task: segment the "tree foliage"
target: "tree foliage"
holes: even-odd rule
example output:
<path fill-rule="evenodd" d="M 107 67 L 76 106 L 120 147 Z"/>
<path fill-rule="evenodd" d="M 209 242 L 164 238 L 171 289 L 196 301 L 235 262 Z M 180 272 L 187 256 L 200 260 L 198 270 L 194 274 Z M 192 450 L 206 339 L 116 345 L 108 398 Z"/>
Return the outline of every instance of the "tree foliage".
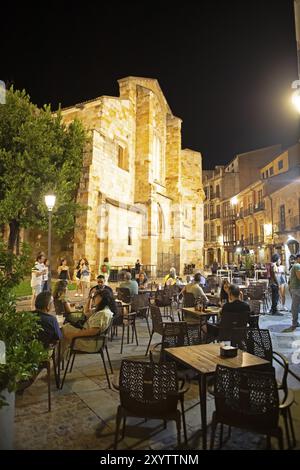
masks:
<path fill-rule="evenodd" d="M 13 254 L 1 240 L 0 242 L 0 340 L 4 341 L 6 348 L 6 364 L 0 364 L 0 407 L 5 404 L 1 396 L 1 391 L 6 388 L 10 391 L 17 390 L 20 384 L 34 376 L 38 370 L 41 363 L 47 359 L 48 354 L 42 344 L 38 339 L 38 334 L 41 327 L 38 321 L 38 317 L 31 312 L 16 312 L 16 299 L 13 293 L 13 289 L 23 278 L 28 269 L 29 255 L 29 250 L 26 246 L 22 246 L 20 255 Z"/>
<path fill-rule="evenodd" d="M 43 197 L 49 192 L 53 193 L 57 196 L 57 201 L 53 215 L 53 228 L 60 237 L 73 228 L 75 217 L 82 208 L 76 202 L 76 196 L 82 169 L 83 150 L 86 139 L 85 131 L 80 121 L 74 120 L 68 127 L 63 123 L 60 111 L 53 114 L 49 105 L 40 109 L 30 102 L 30 98 L 25 91 L 16 91 L 12 88 L 7 92 L 6 104 L 0 105 L 0 221 L 10 225 L 10 245 L 14 245 L 16 236 L 11 232 L 18 231 L 20 227 L 47 229 L 47 211 Z"/>

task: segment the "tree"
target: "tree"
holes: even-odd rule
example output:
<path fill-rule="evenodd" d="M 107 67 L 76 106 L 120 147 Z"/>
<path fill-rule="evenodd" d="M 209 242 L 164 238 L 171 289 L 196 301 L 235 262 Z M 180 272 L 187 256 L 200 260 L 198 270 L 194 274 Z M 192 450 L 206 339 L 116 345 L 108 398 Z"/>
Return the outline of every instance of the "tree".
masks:
<path fill-rule="evenodd" d="M 6 104 L 0 105 L 0 222 L 10 224 L 8 247 L 12 250 L 16 245 L 20 228 L 36 228 L 47 229 L 47 211 L 44 201 L 44 195 L 48 192 L 54 192 L 57 197 L 56 209 L 53 215 L 53 228 L 60 237 L 68 232 L 74 227 L 75 217 L 84 208 L 75 202 L 82 169 L 83 151 L 86 140 L 85 130 L 79 120 L 74 120 L 68 127 L 63 123 L 60 111 L 53 115 L 50 106 L 45 106 L 41 109 L 34 105 L 25 91 L 16 91 L 11 87 L 6 94 Z"/>

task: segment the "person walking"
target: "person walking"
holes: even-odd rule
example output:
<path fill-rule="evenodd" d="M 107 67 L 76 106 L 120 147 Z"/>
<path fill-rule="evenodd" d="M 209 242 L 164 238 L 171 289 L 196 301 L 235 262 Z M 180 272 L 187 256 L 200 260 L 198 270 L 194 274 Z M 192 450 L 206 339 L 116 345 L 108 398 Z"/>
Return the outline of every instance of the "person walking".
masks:
<path fill-rule="evenodd" d="M 282 332 L 285 333 L 293 332 L 296 328 L 300 327 L 300 325 L 298 321 L 298 317 L 300 308 L 300 253 L 295 254 L 295 262 L 292 267 L 290 273 L 289 286 L 292 299 L 291 311 L 292 313 L 292 325 L 288 328 L 283 330 Z"/>

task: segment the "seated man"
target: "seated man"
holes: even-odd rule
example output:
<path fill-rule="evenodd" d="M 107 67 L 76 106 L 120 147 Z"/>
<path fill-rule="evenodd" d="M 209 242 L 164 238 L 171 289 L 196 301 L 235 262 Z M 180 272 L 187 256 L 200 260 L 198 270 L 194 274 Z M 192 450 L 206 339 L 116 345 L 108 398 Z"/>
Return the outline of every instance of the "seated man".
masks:
<path fill-rule="evenodd" d="M 240 300 L 241 292 L 238 286 L 230 283 L 228 290 L 228 295 L 229 301 L 223 305 L 219 320 L 217 324 L 207 324 L 207 334 L 213 338 L 211 339 L 226 340 L 233 340 L 234 328 L 246 328 L 249 322 L 250 310 L 250 306 L 245 302 Z"/>
<path fill-rule="evenodd" d="M 63 326 L 63 333 L 64 339 L 63 350 L 64 352 L 72 341 L 73 338 L 87 336 L 96 336 L 105 331 L 108 327 L 113 314 L 108 305 L 110 298 L 109 292 L 103 289 L 102 291 L 98 291 L 93 298 L 94 304 L 92 308 L 88 311 L 86 309 L 85 314 L 86 319 L 81 329 L 68 323 Z M 94 338 L 79 338 L 75 344 L 75 348 L 80 351 L 93 352 L 97 352 L 99 346 Z"/>
<path fill-rule="evenodd" d="M 98 292 L 105 291 L 109 294 L 110 297 L 108 305 L 109 309 L 113 312 L 114 315 L 117 314 L 117 307 L 116 302 L 114 298 L 113 291 L 111 287 L 105 284 L 105 276 L 100 274 L 97 278 L 97 285 L 90 289 L 90 290 L 86 306 L 85 307 L 85 312 L 90 310 L 91 308 L 92 300 Z"/>
<path fill-rule="evenodd" d="M 120 288 L 128 288 L 131 296 L 139 294 L 138 293 L 138 285 L 136 280 L 132 280 L 132 278 L 131 273 L 127 272 L 125 274 L 125 281 L 120 284 Z"/>
<path fill-rule="evenodd" d="M 39 340 L 43 343 L 46 348 L 48 348 L 50 344 L 54 343 L 63 337 L 55 315 L 49 314 L 53 301 L 51 293 L 47 291 L 44 291 L 37 295 L 35 302 L 35 312 L 39 317 L 39 321 L 41 325 L 42 329 L 39 333 Z"/>
<path fill-rule="evenodd" d="M 197 272 L 194 276 L 194 279 L 192 283 L 188 284 L 182 289 L 181 294 L 188 293 L 192 293 L 196 299 L 200 298 L 208 304 L 209 300 L 205 294 L 201 286 L 200 287 L 201 278 L 201 274 Z"/>
<path fill-rule="evenodd" d="M 173 266 L 172 268 L 170 268 L 169 274 L 166 275 L 163 281 L 164 285 L 164 287 L 167 287 L 172 286 L 178 284 L 178 282 L 176 274 L 176 270 Z"/>

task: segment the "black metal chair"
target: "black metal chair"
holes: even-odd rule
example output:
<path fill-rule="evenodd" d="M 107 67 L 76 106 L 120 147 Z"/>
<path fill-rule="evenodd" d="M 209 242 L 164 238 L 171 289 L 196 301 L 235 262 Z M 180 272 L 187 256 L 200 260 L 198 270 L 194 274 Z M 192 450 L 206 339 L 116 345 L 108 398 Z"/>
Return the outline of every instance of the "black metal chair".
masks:
<path fill-rule="evenodd" d="M 123 418 L 123 425 L 122 438 L 124 438 L 126 426 L 126 417 L 139 417 L 147 419 L 158 419 L 163 420 L 165 427 L 167 421 L 171 420 L 176 421 L 178 446 L 181 444 L 181 417 L 182 417 L 185 441 L 187 443 L 187 436 L 184 409 L 184 394 L 187 390 L 187 387 L 179 389 L 176 366 L 175 362 L 160 363 L 123 360 L 121 364 L 119 379 L 119 384 L 113 386 L 120 391 L 120 404 L 117 410 L 114 449 L 117 449 L 119 430 Z M 181 414 L 177 407 L 179 401 L 181 405 Z"/>
<path fill-rule="evenodd" d="M 117 299 L 125 303 L 131 303 L 132 298 L 131 293 L 129 288 L 123 287 L 118 287 L 116 288 L 117 294 Z"/>
<path fill-rule="evenodd" d="M 190 307 L 194 307 L 195 305 L 196 300 L 193 294 L 189 292 L 184 292 L 183 297 L 183 306 L 188 308 Z"/>
<path fill-rule="evenodd" d="M 161 312 L 159 307 L 151 305 L 150 308 L 150 313 L 152 321 L 152 330 L 150 336 L 149 341 L 145 355 L 147 356 L 151 343 L 154 333 L 156 333 L 162 336 L 163 336 L 164 328 L 163 330 L 164 324 L 167 322 L 163 322 Z M 168 315 L 166 317 L 173 321 L 173 317 Z"/>
<path fill-rule="evenodd" d="M 269 330 L 265 329 L 256 329 L 250 328 L 245 330 L 242 336 L 242 340 L 240 342 L 239 347 L 244 350 L 263 359 L 265 359 L 274 364 L 274 360 L 281 367 L 282 375 L 280 379 L 277 379 L 277 387 L 279 391 L 283 391 L 284 397 L 288 397 L 289 391 L 287 381 L 289 369 L 289 364 L 287 359 L 280 353 L 273 350 L 272 342 Z M 287 435 L 287 439 L 289 447 L 294 447 L 296 444 L 295 434 L 291 415 L 289 407 L 283 413 Z M 292 438 L 292 444 L 291 442 L 288 423 L 289 424 Z"/>
<path fill-rule="evenodd" d="M 163 308 L 163 316 L 165 317 L 172 316 L 173 319 L 173 307 L 172 302 L 173 290 L 169 288 L 164 288 L 166 289 L 160 290 L 158 289 L 155 294 L 155 305 L 158 307 Z"/>
<path fill-rule="evenodd" d="M 133 295 L 131 305 L 131 313 L 136 312 L 138 318 L 139 317 L 145 318 L 147 325 L 149 335 L 151 334 L 148 317 L 149 315 L 149 299 L 148 295 L 144 294 Z"/>
<path fill-rule="evenodd" d="M 244 369 L 235 369 L 228 367 L 218 365 L 216 371 L 214 379 L 214 392 L 216 409 L 213 414 L 210 449 L 213 449 L 217 424 L 226 425 L 230 427 L 236 427 L 267 436 L 267 443 L 270 448 L 270 438 L 275 436 L 278 440 L 279 448 L 283 450 L 283 436 L 281 427 L 279 425 L 279 412 L 286 413 L 293 403 L 293 395 L 289 394 L 281 404 L 279 400 L 274 368 L 270 367 L 264 370 Z M 222 439 L 220 439 L 220 448 L 222 445 Z"/>
<path fill-rule="evenodd" d="M 107 370 L 105 361 L 104 352 L 106 353 L 111 372 L 113 375 L 113 370 L 108 351 L 107 345 L 110 331 L 112 324 L 112 320 L 111 320 L 106 330 L 98 335 L 92 336 L 84 336 L 73 338 L 71 342 L 68 361 L 65 370 L 62 382 L 60 388 L 62 389 L 64 384 L 67 372 L 70 364 L 69 372 L 72 372 L 73 367 L 76 355 L 81 354 L 100 354 L 102 360 L 107 381 L 109 389 L 111 386 Z M 93 352 L 85 351 L 76 349 L 76 340 L 83 339 L 95 344 L 97 349 Z"/>

